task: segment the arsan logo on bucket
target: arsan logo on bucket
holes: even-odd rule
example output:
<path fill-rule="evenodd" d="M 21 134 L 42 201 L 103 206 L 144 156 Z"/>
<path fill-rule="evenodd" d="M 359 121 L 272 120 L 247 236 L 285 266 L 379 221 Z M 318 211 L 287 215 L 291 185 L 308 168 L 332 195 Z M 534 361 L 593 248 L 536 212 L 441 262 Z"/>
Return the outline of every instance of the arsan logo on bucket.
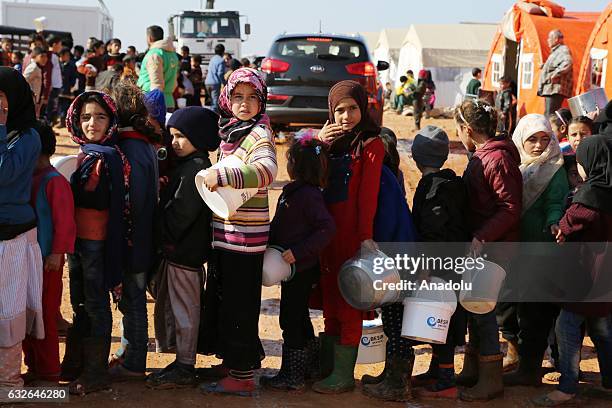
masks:
<path fill-rule="evenodd" d="M 433 316 L 431 316 L 427 318 L 426 322 L 429 327 L 435 330 L 446 330 L 448 326 L 449 322 L 449 320 L 440 318 L 437 318 Z"/>
<path fill-rule="evenodd" d="M 361 344 L 365 346 L 368 346 L 370 343 L 370 337 L 368 336 L 363 336 L 361 339 Z"/>
<path fill-rule="evenodd" d="M 361 344 L 366 347 L 376 347 L 383 343 L 385 340 L 385 335 L 383 334 L 375 334 L 373 335 L 366 335 L 362 336 L 361 340 Z"/>

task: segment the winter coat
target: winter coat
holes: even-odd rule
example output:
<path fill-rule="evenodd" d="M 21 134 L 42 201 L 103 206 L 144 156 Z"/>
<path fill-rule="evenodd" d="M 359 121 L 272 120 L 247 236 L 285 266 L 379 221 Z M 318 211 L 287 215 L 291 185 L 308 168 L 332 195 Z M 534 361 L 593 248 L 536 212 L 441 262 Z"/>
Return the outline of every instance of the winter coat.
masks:
<path fill-rule="evenodd" d="M 172 94 L 176 86 L 179 66 L 179 60 L 170 37 L 153 43 L 150 47 L 143 60 L 137 84 L 144 92 L 148 92 L 153 89 L 160 89 L 164 94 L 167 108 L 173 108 L 175 105 Z"/>
<path fill-rule="evenodd" d="M 462 242 L 469 241 L 470 237 L 467 225 L 467 209 L 468 199 L 465 185 L 462 179 L 449 169 L 445 169 L 440 171 L 426 175 L 420 180 L 415 192 L 413 203 L 413 219 L 422 241 L 429 242 Z"/>
<path fill-rule="evenodd" d="M 519 223 L 522 209 L 522 176 L 519 168 L 520 156 L 513 142 L 504 138 L 493 138 L 477 149 L 468 164 L 463 176 L 467 188 L 469 204 L 468 223 L 474 237 L 485 242 L 508 241 L 518 241 L 520 237 Z"/>
<path fill-rule="evenodd" d="M 269 244 L 279 246 L 286 250 L 291 250 L 296 260 L 296 272 L 307 270 L 317 265 L 319 256 L 321 252 L 329 242 L 335 233 L 335 224 L 325 205 L 321 191 L 318 187 L 299 181 L 294 181 L 285 186 L 278 202 L 275 215 L 271 223 Z"/>
<path fill-rule="evenodd" d="M 212 214 L 210 210 L 201 198 L 195 184 L 195 175 L 200 171 L 210 167 L 211 163 L 207 153 L 198 151 L 184 158 L 176 158 L 177 165 L 171 175 L 168 184 L 161 191 L 159 206 L 159 221 L 161 233 L 161 249 L 165 258 L 175 264 L 192 268 L 200 268 L 207 261 L 211 251 L 211 224 Z"/>

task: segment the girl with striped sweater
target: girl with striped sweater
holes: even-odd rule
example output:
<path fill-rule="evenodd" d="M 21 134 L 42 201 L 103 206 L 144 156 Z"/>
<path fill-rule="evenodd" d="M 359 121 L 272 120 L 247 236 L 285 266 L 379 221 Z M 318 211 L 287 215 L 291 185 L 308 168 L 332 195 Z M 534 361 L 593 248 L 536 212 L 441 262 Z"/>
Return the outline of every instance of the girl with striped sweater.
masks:
<path fill-rule="evenodd" d="M 208 332 L 207 336 L 210 341 L 208 351 L 220 355 L 228 375 L 219 381 L 204 388 L 204 392 L 225 393 L 250 396 L 255 389 L 253 370 L 259 368 L 264 354 L 258 334 L 258 326 L 261 297 L 263 255 L 267 245 L 269 232 L 268 186 L 273 182 L 277 172 L 276 152 L 269 120 L 265 112 L 267 90 L 264 81 L 254 69 L 242 68 L 233 72 L 220 96 L 219 103 L 221 112 L 220 133 L 221 142 L 219 161 L 233 154 L 244 163 L 239 168 L 223 168 L 208 172 L 205 182 L 208 189 L 213 190 L 219 187 L 230 186 L 237 189 L 258 188 L 258 192 L 227 219 L 213 215 L 213 239 L 214 257 L 208 272 L 206 310 L 218 335 Z"/>

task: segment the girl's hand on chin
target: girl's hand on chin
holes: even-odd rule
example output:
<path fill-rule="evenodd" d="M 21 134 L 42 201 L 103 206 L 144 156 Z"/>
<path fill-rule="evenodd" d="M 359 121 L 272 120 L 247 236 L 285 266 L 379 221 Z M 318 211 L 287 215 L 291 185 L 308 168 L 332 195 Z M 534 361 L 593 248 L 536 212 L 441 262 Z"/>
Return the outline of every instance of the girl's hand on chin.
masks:
<path fill-rule="evenodd" d="M 342 125 L 334 123 L 330 124 L 327 120 L 323 127 L 320 131 L 318 135 L 318 139 L 325 143 L 329 144 L 336 138 L 344 133 L 342 129 Z"/>

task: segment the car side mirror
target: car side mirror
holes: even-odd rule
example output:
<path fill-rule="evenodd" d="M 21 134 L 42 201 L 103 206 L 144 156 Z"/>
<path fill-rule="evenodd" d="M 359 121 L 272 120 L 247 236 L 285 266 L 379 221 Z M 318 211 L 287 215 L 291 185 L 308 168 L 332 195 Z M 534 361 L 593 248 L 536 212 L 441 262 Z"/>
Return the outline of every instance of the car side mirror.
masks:
<path fill-rule="evenodd" d="M 389 68 L 389 63 L 385 61 L 378 61 L 377 64 L 377 70 L 380 71 L 388 70 Z"/>
<path fill-rule="evenodd" d="M 246 35 L 250 35 L 251 33 L 251 27 L 249 23 L 246 23 L 244 27 L 244 30 Z"/>

